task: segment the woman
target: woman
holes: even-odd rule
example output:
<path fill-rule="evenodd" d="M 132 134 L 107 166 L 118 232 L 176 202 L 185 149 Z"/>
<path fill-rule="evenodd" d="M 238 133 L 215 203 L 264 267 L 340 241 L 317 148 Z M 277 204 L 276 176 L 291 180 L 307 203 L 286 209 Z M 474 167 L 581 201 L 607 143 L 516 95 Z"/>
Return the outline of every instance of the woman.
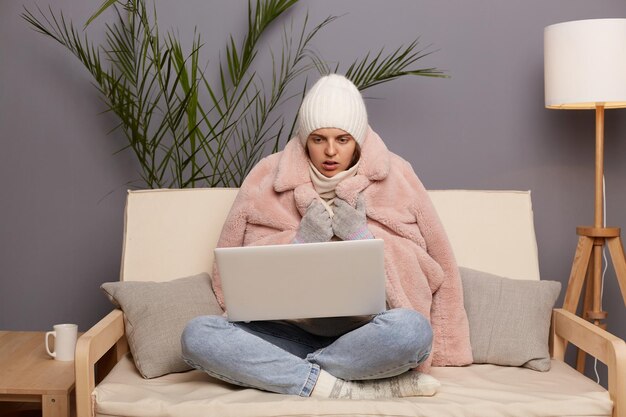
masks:
<path fill-rule="evenodd" d="M 387 150 L 383 142 L 368 126 L 366 109 L 358 89 L 343 76 L 332 74 L 320 79 L 305 96 L 298 115 L 298 133 L 283 150 L 260 161 L 244 181 L 224 226 L 218 245 L 222 247 L 381 238 L 385 241 L 386 286 L 388 310 L 376 316 L 244 323 L 231 323 L 221 316 L 198 317 L 189 323 L 182 336 L 183 354 L 189 364 L 218 378 L 235 384 L 274 392 L 304 396 L 365 398 L 430 394 L 420 391 L 422 373 L 408 371 L 419 366 L 425 371 L 431 365 L 467 365 L 472 361 L 467 320 L 463 306 L 461 285 L 457 267 L 446 237 L 425 189 L 407 162 Z M 223 305 L 219 275 L 214 267 L 213 286 L 219 302 Z"/>

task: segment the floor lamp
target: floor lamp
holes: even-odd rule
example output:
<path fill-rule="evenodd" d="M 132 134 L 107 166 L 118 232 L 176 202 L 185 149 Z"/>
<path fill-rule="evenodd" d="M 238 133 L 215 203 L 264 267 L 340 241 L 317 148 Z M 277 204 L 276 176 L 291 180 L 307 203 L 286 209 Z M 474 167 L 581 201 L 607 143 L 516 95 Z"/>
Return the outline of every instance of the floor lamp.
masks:
<path fill-rule="evenodd" d="M 583 303 L 583 317 L 601 327 L 607 326 L 602 322 L 608 316 L 601 306 L 602 255 L 604 245 L 608 246 L 623 299 L 626 304 L 626 264 L 619 228 L 605 226 L 604 215 L 603 170 L 604 138 L 604 109 L 626 108 L 626 19 L 595 19 L 561 23 L 545 27 L 544 34 L 545 107 L 552 109 L 594 109 L 596 117 L 595 176 L 595 214 L 593 226 L 584 226 L 576 228 L 579 239 L 564 300 L 564 309 L 576 313 L 583 286 L 586 281 L 585 297 Z M 577 361 L 577 370 L 584 371 L 585 355 L 579 350 Z"/>

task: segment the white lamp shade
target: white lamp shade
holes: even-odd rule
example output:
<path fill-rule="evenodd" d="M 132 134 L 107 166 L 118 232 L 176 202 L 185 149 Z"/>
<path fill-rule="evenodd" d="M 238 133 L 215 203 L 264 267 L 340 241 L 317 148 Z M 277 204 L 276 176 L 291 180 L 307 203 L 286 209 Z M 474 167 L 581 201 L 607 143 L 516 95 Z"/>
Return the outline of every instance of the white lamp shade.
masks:
<path fill-rule="evenodd" d="M 594 109 L 598 103 L 608 109 L 626 107 L 626 19 L 594 19 L 567 22 L 552 25 L 544 28 L 544 60 L 545 104 L 547 108 L 566 109 Z"/>

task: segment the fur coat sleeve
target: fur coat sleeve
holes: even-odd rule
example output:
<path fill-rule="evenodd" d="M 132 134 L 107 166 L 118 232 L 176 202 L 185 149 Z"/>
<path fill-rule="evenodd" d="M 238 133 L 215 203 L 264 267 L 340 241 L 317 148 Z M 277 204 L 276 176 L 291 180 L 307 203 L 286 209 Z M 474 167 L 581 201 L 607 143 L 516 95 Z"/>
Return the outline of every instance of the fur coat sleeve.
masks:
<path fill-rule="evenodd" d="M 392 198 L 386 205 L 380 201 L 382 193 L 365 190 L 366 202 L 371 211 L 368 215 L 374 235 L 385 240 L 388 294 L 388 302 L 392 308 L 401 307 L 414 309 L 429 317 L 434 336 L 433 349 L 429 359 L 434 366 L 457 366 L 470 364 L 472 360 L 471 347 L 469 343 L 469 327 L 463 303 L 463 294 L 460 277 L 455 258 L 445 232 L 426 190 L 407 162 L 397 157 L 387 178 L 388 183 L 385 187 L 395 190 Z M 422 369 L 427 369 L 430 364 L 426 363 Z"/>
<path fill-rule="evenodd" d="M 428 362 L 421 366 L 424 371 L 430 366 L 465 365 L 472 362 L 468 323 L 464 308 L 461 282 L 455 259 L 444 230 L 425 189 L 408 162 L 387 150 L 382 140 L 370 129 L 363 146 L 357 174 L 341 182 L 336 189 L 337 196 L 354 206 L 360 194 L 365 198 L 368 227 L 375 237 L 384 239 L 387 300 L 391 308 L 413 308 L 429 318 L 434 333 L 433 350 Z M 298 139 L 294 138 L 288 143 L 283 151 L 263 159 L 246 178 L 227 218 L 218 243 L 219 247 L 290 243 L 295 236 L 300 220 L 311 202 L 317 195 L 311 183 L 308 172 L 308 159 Z M 213 285 L 218 300 L 224 308 L 219 274 L 214 266 Z"/>
<path fill-rule="evenodd" d="M 276 161 L 281 154 L 274 154 L 259 162 L 246 178 L 242 185 L 224 224 L 217 247 L 236 247 L 241 246 L 287 244 L 293 242 L 301 217 L 293 203 L 293 191 L 277 193 L 273 190 L 272 181 L 275 175 Z M 221 307 L 225 310 L 220 278 L 218 270 L 214 262 L 212 280 L 214 292 Z"/>

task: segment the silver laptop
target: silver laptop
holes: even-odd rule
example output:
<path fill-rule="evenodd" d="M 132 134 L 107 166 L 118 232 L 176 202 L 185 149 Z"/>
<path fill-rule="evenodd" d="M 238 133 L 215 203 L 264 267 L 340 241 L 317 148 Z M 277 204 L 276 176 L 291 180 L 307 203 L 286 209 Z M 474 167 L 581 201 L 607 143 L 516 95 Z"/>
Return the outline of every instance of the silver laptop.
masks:
<path fill-rule="evenodd" d="M 224 298 L 229 321 L 247 321 L 349 316 L 375 314 L 385 310 L 386 304 L 385 289 L 384 248 L 382 239 L 362 240 L 300 244 L 222 248 L 215 249 L 215 256 L 221 279 Z"/>

